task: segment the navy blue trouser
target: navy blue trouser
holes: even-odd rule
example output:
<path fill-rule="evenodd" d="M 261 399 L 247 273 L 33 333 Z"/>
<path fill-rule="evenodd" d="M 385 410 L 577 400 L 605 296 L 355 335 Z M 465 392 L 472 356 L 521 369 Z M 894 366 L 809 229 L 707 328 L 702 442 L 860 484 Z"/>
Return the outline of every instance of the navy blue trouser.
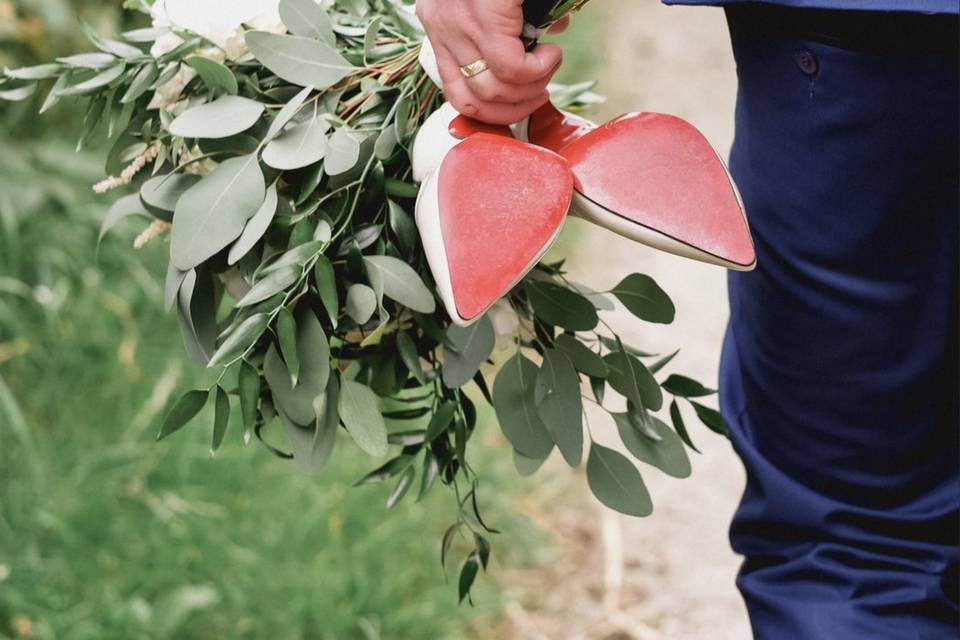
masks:
<path fill-rule="evenodd" d="M 958 510 L 960 506 L 957 357 L 958 309 L 958 79 L 956 18 L 737 6 L 727 10 L 739 80 L 731 170 L 741 190 L 757 248 L 758 268 L 752 273 L 730 273 L 731 316 L 721 364 L 721 404 L 732 430 L 733 442 L 747 469 L 747 487 L 730 530 L 732 545 L 745 559 L 737 582 L 747 604 L 755 636 L 763 640 L 922 640 L 958 637 Z"/>

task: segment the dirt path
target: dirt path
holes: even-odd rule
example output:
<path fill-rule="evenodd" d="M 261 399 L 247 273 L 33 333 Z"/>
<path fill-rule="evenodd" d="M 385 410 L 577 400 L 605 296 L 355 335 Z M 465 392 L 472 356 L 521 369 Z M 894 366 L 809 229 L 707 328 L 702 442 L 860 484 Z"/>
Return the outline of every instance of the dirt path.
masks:
<path fill-rule="evenodd" d="M 569 470 L 558 464 L 556 481 L 545 487 L 526 505 L 543 525 L 555 530 L 555 555 L 542 569 L 511 573 L 506 581 L 517 584 L 505 623 L 490 637 L 558 640 L 601 639 L 742 640 L 750 636 L 743 605 L 733 583 L 739 560 L 728 547 L 727 526 L 743 486 L 743 469 L 727 442 L 696 425 L 689 419 L 693 439 L 704 453 L 695 459 L 692 479 L 673 480 L 648 467 L 643 472 L 655 503 L 653 516 L 637 520 L 610 513 L 587 495 L 582 469 L 571 479 Z M 610 98 L 597 119 L 630 110 L 664 111 L 682 116 L 697 125 L 725 157 L 732 140 L 732 114 L 735 95 L 735 73 L 722 11 L 709 8 L 668 8 L 650 0 L 605 0 L 593 3 L 586 11 L 603 14 L 610 36 L 605 47 L 605 70 L 599 89 Z M 707 383 L 714 382 L 727 312 L 724 271 L 648 250 L 579 222 L 568 227 L 568 245 L 575 245 L 570 270 L 589 286 L 608 287 L 631 270 L 649 273 L 674 297 L 678 310 L 677 322 L 670 327 L 642 326 L 643 333 L 623 333 L 634 345 L 656 349 L 684 347 L 671 370 L 687 373 Z M 617 440 L 614 427 L 593 413 L 590 422 L 600 441 L 611 446 Z M 627 317 L 616 317 L 616 327 L 638 327 Z"/>

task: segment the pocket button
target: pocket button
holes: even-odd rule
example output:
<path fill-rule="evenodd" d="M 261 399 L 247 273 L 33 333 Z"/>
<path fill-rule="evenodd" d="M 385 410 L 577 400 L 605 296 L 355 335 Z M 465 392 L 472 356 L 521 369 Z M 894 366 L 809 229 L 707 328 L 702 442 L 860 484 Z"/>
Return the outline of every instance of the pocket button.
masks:
<path fill-rule="evenodd" d="M 803 49 L 794 53 L 794 58 L 797 64 L 803 73 L 809 76 L 813 76 L 817 73 L 819 65 L 816 57 L 814 53 L 807 49 Z"/>

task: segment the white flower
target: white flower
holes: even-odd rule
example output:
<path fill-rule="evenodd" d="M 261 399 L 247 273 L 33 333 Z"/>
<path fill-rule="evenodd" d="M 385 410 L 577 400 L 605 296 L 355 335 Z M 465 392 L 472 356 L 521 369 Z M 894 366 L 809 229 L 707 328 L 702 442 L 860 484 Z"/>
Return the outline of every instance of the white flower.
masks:
<path fill-rule="evenodd" d="M 487 314 L 493 325 L 498 347 L 512 343 L 515 338 L 520 326 L 519 318 L 516 312 L 506 299 L 500 299 L 490 308 Z"/>
<path fill-rule="evenodd" d="M 243 38 L 245 24 L 255 29 L 283 33 L 286 29 L 279 16 L 279 0 L 157 0 L 152 7 L 151 14 L 154 26 L 176 28 L 201 35 L 225 51 L 228 58 L 235 59 L 244 55 L 247 51 Z M 163 54 L 178 45 L 180 39 L 174 35 L 171 39 L 168 35 L 156 41 L 151 51 L 155 56 Z"/>
<path fill-rule="evenodd" d="M 147 108 L 150 109 L 168 109 L 179 101 L 181 95 L 183 90 L 186 86 L 197 74 L 196 70 L 188 65 L 182 64 L 178 72 L 169 80 L 158 88 L 155 92 Z"/>

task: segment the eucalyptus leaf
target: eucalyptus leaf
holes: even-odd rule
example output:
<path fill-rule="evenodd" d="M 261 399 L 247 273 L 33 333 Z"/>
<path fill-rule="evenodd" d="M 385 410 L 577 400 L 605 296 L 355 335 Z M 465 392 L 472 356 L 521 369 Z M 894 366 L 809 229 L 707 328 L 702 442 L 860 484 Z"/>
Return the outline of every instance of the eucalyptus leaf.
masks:
<path fill-rule="evenodd" d="M 694 401 L 690 401 L 698 417 L 704 425 L 713 431 L 728 438 L 730 437 L 729 427 L 726 422 L 721 413 L 716 410 Z"/>
<path fill-rule="evenodd" d="M 554 441 L 539 416 L 534 398 L 536 377 L 538 370 L 535 364 L 518 352 L 502 366 L 495 379 L 493 387 L 494 407 L 498 421 L 506 437 L 517 451 L 528 458 L 545 459 L 554 446 Z"/>
<path fill-rule="evenodd" d="M 259 120 L 265 109 L 264 105 L 254 100 L 238 96 L 226 95 L 212 102 L 190 108 L 179 116 L 170 124 L 169 129 L 172 134 L 186 138 L 226 138 L 250 129 Z"/>
<path fill-rule="evenodd" d="M 339 300 L 334 269 L 329 259 L 323 255 L 319 255 L 314 266 L 314 278 L 321 301 L 333 328 L 337 328 L 338 320 Z"/>
<path fill-rule="evenodd" d="M 555 341 L 556 347 L 565 353 L 570 359 L 577 370 L 589 376 L 604 378 L 608 375 L 609 370 L 602 357 L 574 337 L 568 334 L 561 334 Z"/>
<path fill-rule="evenodd" d="M 369 321 L 377 307 L 377 298 L 376 294 L 372 288 L 366 285 L 357 283 L 352 285 L 348 288 L 346 293 L 345 310 L 348 316 L 358 324 L 362 325 Z"/>
<path fill-rule="evenodd" d="M 205 390 L 192 390 L 183 395 L 172 408 L 165 418 L 157 438 L 159 440 L 168 436 L 182 428 L 194 418 L 204 407 L 210 394 Z"/>
<path fill-rule="evenodd" d="M 100 69 L 111 65 L 118 59 L 114 56 L 107 53 L 83 53 L 66 57 L 57 58 L 57 61 L 65 65 L 76 68 L 95 69 Z"/>
<path fill-rule="evenodd" d="M 38 80 L 42 80 L 55 77 L 61 72 L 62 68 L 60 64 L 51 63 L 49 64 L 44 64 L 27 67 L 16 68 L 12 69 L 8 68 L 4 68 L 4 75 L 13 79 L 32 81 Z"/>
<path fill-rule="evenodd" d="M 130 194 L 119 199 L 112 205 L 102 223 L 101 224 L 98 236 L 98 244 L 107 233 L 123 220 L 134 215 L 138 216 L 149 217 L 142 204 L 137 194 Z"/>
<path fill-rule="evenodd" d="M 261 384 L 261 378 L 257 369 L 244 359 L 240 365 L 238 376 L 238 392 L 241 410 L 244 444 L 248 443 L 256 422 Z"/>
<path fill-rule="evenodd" d="M 387 435 L 385 423 L 378 407 L 379 399 L 369 387 L 352 380 L 344 379 L 341 384 L 339 403 L 339 410 L 342 421 L 350 434 L 359 447 L 368 454 L 375 456 L 384 456 L 387 452 Z"/>
<path fill-rule="evenodd" d="M 58 91 L 60 96 L 72 96 L 85 94 L 94 92 L 112 83 L 122 75 L 125 69 L 125 64 L 121 63 L 109 68 L 89 79 L 74 85 L 70 85 Z"/>
<path fill-rule="evenodd" d="M 186 64 L 193 68 L 198 74 L 205 85 L 212 90 L 219 90 L 232 95 L 237 95 L 239 88 L 235 75 L 224 65 L 213 59 L 199 55 L 194 55 L 185 59 Z"/>
<path fill-rule="evenodd" d="M 257 213 L 265 199 L 266 187 L 264 177 L 255 156 L 251 155 L 226 160 L 211 173 L 184 193 L 178 200 L 175 211 L 171 236 L 171 258 L 178 269 L 185 270 L 200 264 L 228 246 L 241 235 L 247 221 Z"/>
<path fill-rule="evenodd" d="M 267 188 L 265 199 L 256 213 L 247 222 L 241 235 L 231 247 L 228 256 L 228 265 L 235 265 L 242 257 L 248 253 L 265 234 L 276 214 L 278 205 L 278 195 L 276 183 Z"/>
<path fill-rule="evenodd" d="M 627 458 L 615 450 L 593 443 L 591 446 L 587 464 L 587 474 L 588 484 L 592 492 L 604 505 L 621 513 L 637 517 L 644 517 L 650 515 L 653 509 L 651 498 L 639 472 Z"/>
<path fill-rule="evenodd" d="M 281 0 L 279 4 L 279 14 L 284 24 L 291 33 L 298 36 L 316 39 L 332 47 L 336 46 L 336 38 L 330 18 L 325 10 L 314 0 Z"/>
<path fill-rule="evenodd" d="M 271 140 L 279 134 L 283 129 L 297 114 L 312 91 L 312 87 L 306 87 L 289 100 L 273 119 L 266 135 L 266 140 Z"/>
<path fill-rule="evenodd" d="M 200 180 L 200 177 L 192 174 L 177 173 L 156 176 L 149 179 L 141 185 L 139 196 L 143 205 L 152 215 L 167 222 L 171 221 L 179 199 Z"/>
<path fill-rule="evenodd" d="M 217 349 L 211 358 L 207 366 L 211 368 L 222 365 L 241 354 L 254 344 L 267 328 L 269 321 L 269 313 L 257 313 L 247 318 L 231 331 Z"/>
<path fill-rule="evenodd" d="M 652 425 L 659 439 L 653 440 L 639 433 L 633 426 L 627 414 L 623 413 L 612 413 L 622 442 L 629 452 L 637 459 L 658 468 L 668 475 L 678 478 L 687 478 L 691 473 L 691 466 L 681 438 L 667 425 L 654 416 L 651 416 Z"/>
<path fill-rule="evenodd" d="M 328 140 L 325 154 L 324 169 L 328 175 L 335 176 L 345 173 L 357 165 L 360 155 L 360 144 L 347 127 L 338 127 Z"/>
<path fill-rule="evenodd" d="M 474 323 L 466 327 L 451 324 L 447 330 L 443 360 L 442 377 L 445 386 L 449 388 L 458 388 L 470 381 L 493 351 L 496 340 L 493 324 L 487 315 L 483 315 Z"/>
<path fill-rule="evenodd" d="M 314 400 L 326 388 L 330 375 L 330 353 L 329 344 L 321 326 L 315 315 L 309 310 L 297 319 L 296 348 L 300 369 L 297 383 L 295 387 L 291 381 L 292 376 L 275 346 L 270 346 L 264 359 L 263 368 L 265 377 L 273 393 L 275 403 L 292 421 L 301 426 L 312 425 L 316 419 Z"/>
<path fill-rule="evenodd" d="M 701 397 L 715 394 L 716 390 L 708 388 L 697 381 L 685 376 L 677 374 L 671 374 L 661 385 L 663 389 L 674 395 L 686 398 Z"/>
<path fill-rule="evenodd" d="M 623 279 L 611 292 L 632 314 L 641 319 L 651 322 L 668 324 L 674 321 L 675 313 L 675 308 L 670 298 L 652 278 L 643 274 L 635 273 Z"/>
<path fill-rule="evenodd" d="M 197 365 L 205 367 L 214 353 L 217 339 L 215 296 L 212 278 L 206 269 L 193 269 L 187 273 L 179 289 L 177 308 L 177 316 L 187 353 Z"/>
<path fill-rule="evenodd" d="M 413 310 L 422 313 L 433 313 L 436 307 L 433 295 L 413 268 L 405 262 L 395 257 L 383 255 L 364 256 L 364 262 L 368 270 L 377 271 L 384 295 Z"/>
<path fill-rule="evenodd" d="M 676 400 L 672 400 L 670 406 L 669 411 L 672 423 L 677 434 L 686 445 L 698 453 L 701 453 L 694 444 L 691 439 L 686 428 L 679 406 Z"/>
<path fill-rule="evenodd" d="M 320 161 L 325 155 L 327 140 L 325 132 L 329 125 L 326 119 L 315 116 L 304 122 L 289 128 L 267 144 L 263 152 L 263 160 L 267 165 L 280 170 L 290 170 L 302 168 Z"/>
<path fill-rule="evenodd" d="M 243 298 L 236 303 L 238 307 L 247 307 L 264 301 L 279 293 L 283 292 L 295 284 L 301 278 L 301 269 L 296 266 L 290 266 L 273 271 L 255 283 Z"/>
<path fill-rule="evenodd" d="M 635 404 L 656 412 L 662 407 L 663 399 L 661 390 L 659 385 L 653 376 L 641 361 L 624 350 L 618 350 L 606 355 L 603 359 L 609 368 L 608 383 L 619 393 Z"/>
<path fill-rule="evenodd" d="M 229 398 L 226 392 L 223 388 L 217 385 L 215 389 L 215 410 L 214 425 L 211 446 L 211 456 L 218 450 L 222 443 L 229 424 L 230 410 L 230 405 Z"/>
<path fill-rule="evenodd" d="M 279 77 L 298 86 L 325 89 L 337 83 L 354 70 L 353 66 L 337 52 L 333 46 L 310 38 L 286 35 L 280 35 L 264 31 L 248 31 L 245 35 L 246 44 L 257 60 Z"/>
<path fill-rule="evenodd" d="M 595 328 L 599 320 L 596 310 L 592 303 L 579 293 L 561 285 L 548 281 L 527 280 L 525 289 L 538 318 L 551 325 L 558 326 L 573 331 L 588 331 Z"/>
<path fill-rule="evenodd" d="M 292 312 L 286 307 L 281 307 L 276 320 L 276 332 L 281 354 L 291 378 L 291 383 L 295 388 L 299 375 L 300 364 L 297 352 L 297 328 L 295 319 Z"/>
<path fill-rule="evenodd" d="M 530 458 L 513 449 L 513 460 L 514 466 L 519 475 L 526 477 L 531 476 L 539 470 L 546 461 L 549 456 L 542 458 Z"/>
<path fill-rule="evenodd" d="M 25 100 L 34 94 L 36 90 L 36 85 L 27 85 L 18 88 L 6 90 L 0 90 L 0 100 L 4 100 L 10 102 L 19 102 Z"/>
<path fill-rule="evenodd" d="M 554 349 L 544 349 L 544 362 L 537 374 L 535 389 L 535 399 L 539 416 L 546 427 L 567 463 L 573 467 L 579 465 L 582 459 L 583 440 L 582 407 L 579 376 L 570 358 L 561 351 Z"/>
<path fill-rule="evenodd" d="M 144 64 L 134 77 L 120 101 L 123 104 L 133 103 L 148 91 L 159 75 L 159 70 L 155 63 L 152 62 Z"/>

